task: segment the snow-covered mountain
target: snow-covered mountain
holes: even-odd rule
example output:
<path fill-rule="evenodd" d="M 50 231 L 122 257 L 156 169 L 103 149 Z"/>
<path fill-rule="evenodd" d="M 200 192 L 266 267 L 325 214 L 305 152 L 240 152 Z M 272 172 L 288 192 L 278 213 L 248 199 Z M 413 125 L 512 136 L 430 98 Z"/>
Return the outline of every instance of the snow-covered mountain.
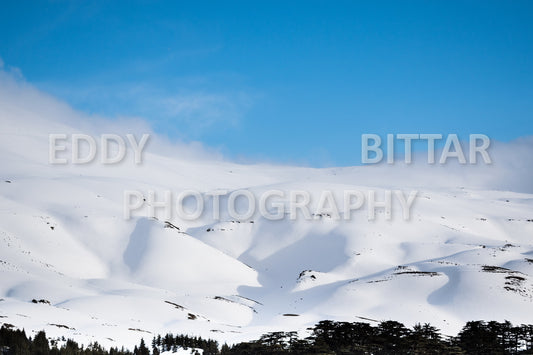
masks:
<path fill-rule="evenodd" d="M 266 164 L 246 165 L 229 162 L 191 146 L 171 144 L 153 134 L 141 165 L 133 164 L 131 149 L 122 164 L 49 165 L 49 133 L 84 133 L 97 137 L 103 133 L 146 133 L 148 128 L 136 120 L 109 120 L 85 115 L 2 72 L 0 90 L 1 139 L 0 144 L 0 321 L 30 330 L 46 329 L 48 335 L 71 337 L 85 344 L 95 340 L 107 346 L 134 345 L 140 338 L 168 332 L 196 334 L 228 342 L 253 338 L 264 332 L 276 330 L 301 330 L 323 319 L 355 321 L 397 320 L 411 326 L 416 322 L 429 322 L 449 334 L 455 334 L 466 320 L 483 319 L 530 323 L 533 312 L 533 140 L 529 138 L 493 147 L 494 164 L 487 166 L 428 166 L 424 164 L 317 169 Z M 364 206 L 347 219 L 322 214 L 308 218 L 269 220 L 258 214 L 244 221 L 234 219 L 223 206 L 219 219 L 212 217 L 209 207 L 201 218 L 189 222 L 176 216 L 152 218 L 147 203 L 127 220 L 123 218 L 124 190 L 155 191 L 160 200 L 166 190 L 175 195 L 189 188 L 205 193 L 224 189 L 230 192 L 244 188 L 258 197 L 267 190 L 310 191 L 314 207 L 323 191 L 331 191 L 339 200 L 345 190 L 382 193 L 386 190 L 419 191 L 408 221 L 401 218 L 401 207 L 394 202 L 390 221 L 381 208 L 371 221 Z"/>

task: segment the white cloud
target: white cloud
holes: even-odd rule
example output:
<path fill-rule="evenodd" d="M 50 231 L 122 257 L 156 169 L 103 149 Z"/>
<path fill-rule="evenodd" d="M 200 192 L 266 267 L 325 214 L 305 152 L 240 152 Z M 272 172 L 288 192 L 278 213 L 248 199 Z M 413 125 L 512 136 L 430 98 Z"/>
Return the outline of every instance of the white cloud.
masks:
<path fill-rule="evenodd" d="M 248 106 L 248 99 L 242 95 L 235 95 L 231 96 L 218 94 L 206 94 L 201 93 L 195 94 L 178 95 L 160 100 L 160 104 L 164 109 L 169 118 L 175 118 L 179 121 L 186 122 L 198 129 L 202 129 L 221 123 L 232 126 L 236 125 L 243 114 L 243 110 Z"/>
<path fill-rule="evenodd" d="M 0 149 L 4 148 L 3 158 L 9 152 L 28 158 L 34 158 L 44 164 L 47 162 L 47 142 L 49 133 L 83 133 L 96 136 L 106 133 L 112 133 L 120 135 L 132 133 L 140 137 L 146 133 L 150 134 L 150 152 L 165 156 L 178 156 L 184 159 L 203 159 L 220 160 L 223 156 L 215 149 L 204 146 L 201 142 L 193 141 L 185 142 L 178 140 L 171 140 L 165 136 L 156 134 L 146 119 L 139 117 L 126 116 L 108 117 L 93 114 L 89 114 L 74 109 L 64 102 L 34 87 L 15 72 L 0 70 L 0 124 L 2 128 L 1 135 Z M 28 145 L 29 140 L 34 138 L 39 140 L 37 145 L 33 139 L 32 145 Z"/>
<path fill-rule="evenodd" d="M 0 70 L 0 121 L 2 128 L 0 146 L 3 152 L 2 159 L 6 159 L 6 152 L 10 152 L 26 159 L 32 159 L 46 165 L 47 157 L 47 134 L 68 131 L 97 135 L 104 133 L 115 133 L 121 135 L 132 133 L 140 136 L 145 133 L 151 133 L 149 152 L 163 156 L 178 157 L 182 160 L 220 160 L 224 158 L 220 152 L 197 141 L 187 143 L 177 140 L 171 140 L 164 134 L 155 134 L 147 120 L 139 117 L 120 116 L 111 118 L 88 114 L 74 109 L 60 100 L 37 89 L 25 81 L 22 77 L 11 71 Z M 494 164 L 462 165 L 453 163 L 431 166 L 424 164 L 426 152 L 414 158 L 415 164 L 407 166 L 398 162 L 393 166 L 370 166 L 338 169 L 349 184 L 365 184 L 374 186 L 403 187 L 407 186 L 430 187 L 459 187 L 507 190 L 533 193 L 533 136 L 516 139 L 506 143 L 493 141 L 490 152 Z M 177 121 L 190 122 L 198 127 L 221 124 L 234 124 L 239 118 L 241 107 L 246 105 L 246 97 L 232 100 L 223 95 L 203 94 L 188 94 L 161 99 L 159 104 L 168 109 L 168 115 L 179 117 Z M 37 145 L 32 139 L 40 136 L 41 142 Z M 236 104 L 240 99 L 244 103 Z M 353 168 L 355 174 L 350 173 Z"/>
<path fill-rule="evenodd" d="M 214 90 L 210 91 L 185 88 L 168 89 L 158 88 L 151 84 L 143 82 L 133 83 L 91 84 L 81 87 L 78 83 L 76 87 L 70 87 L 71 83 L 62 85 L 42 83 L 41 87 L 70 102 L 76 107 L 87 109 L 101 114 L 114 116 L 116 115 L 141 116 L 153 123 L 155 128 L 163 127 L 169 130 L 171 134 L 187 140 L 202 139 L 206 132 L 234 129 L 238 126 L 253 103 L 253 95 L 241 91 L 229 90 L 220 91 Z"/>

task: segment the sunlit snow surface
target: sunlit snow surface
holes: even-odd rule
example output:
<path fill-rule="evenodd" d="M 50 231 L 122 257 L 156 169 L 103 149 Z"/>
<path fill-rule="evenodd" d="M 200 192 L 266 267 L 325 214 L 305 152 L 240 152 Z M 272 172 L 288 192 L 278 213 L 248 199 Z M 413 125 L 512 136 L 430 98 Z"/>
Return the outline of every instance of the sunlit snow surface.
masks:
<path fill-rule="evenodd" d="M 97 136 L 101 133 L 143 133 L 143 125 L 114 121 L 107 125 L 82 123 L 94 121 L 33 89 L 3 78 L 0 93 L 0 118 L 2 125 L 0 148 L 0 322 L 27 329 L 28 334 L 44 328 L 50 337 L 65 336 L 86 344 L 95 340 L 106 346 L 131 346 L 144 337 L 148 344 L 153 335 L 170 332 L 198 335 L 229 343 L 254 338 L 270 330 L 304 330 L 319 320 L 374 321 L 393 319 L 411 326 L 416 322 L 430 322 L 448 334 L 455 334 L 465 321 L 479 319 L 531 323 L 533 312 L 533 185 L 531 177 L 532 139 L 511 143 L 494 150 L 495 165 L 487 166 L 445 166 L 405 165 L 314 169 L 264 164 L 241 165 L 213 158 L 203 153 L 194 154 L 195 147 L 159 143 L 162 138 L 153 135 L 142 165 L 133 165 L 131 156 L 120 165 L 55 166 L 48 164 L 48 134 L 80 132 Z M 202 191 L 248 189 L 258 196 L 268 189 L 311 191 L 315 203 L 322 191 L 330 190 L 340 197 L 345 190 L 418 190 L 410 221 L 402 220 L 399 206 L 394 205 L 393 218 L 387 222 L 381 210 L 374 221 L 369 221 L 364 207 L 347 220 L 327 218 L 270 221 L 257 215 L 249 221 L 236 222 L 223 207 L 220 220 L 210 218 L 210 210 L 198 221 L 182 221 L 174 213 L 169 221 L 180 230 L 168 226 L 165 218 L 150 218 L 145 208 L 128 221 L 123 218 L 123 190 L 172 191 L 174 196 L 187 188 Z"/>

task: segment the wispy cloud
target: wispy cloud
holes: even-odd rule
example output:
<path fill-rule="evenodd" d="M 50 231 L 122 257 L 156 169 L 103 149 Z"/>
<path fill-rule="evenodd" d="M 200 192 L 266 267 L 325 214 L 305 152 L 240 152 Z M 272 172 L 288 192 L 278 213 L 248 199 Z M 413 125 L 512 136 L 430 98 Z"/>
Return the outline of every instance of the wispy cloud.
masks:
<path fill-rule="evenodd" d="M 20 70 L 13 68 L 4 69 L 0 68 L 0 124 L 2 128 L 0 144 L 0 148 L 30 160 L 35 160 L 44 164 L 47 160 L 48 135 L 52 133 L 81 133 L 98 136 L 104 133 L 112 133 L 120 135 L 132 133 L 139 137 L 146 133 L 150 134 L 150 152 L 165 156 L 173 157 L 178 156 L 182 159 L 222 160 L 223 156 L 217 149 L 206 146 L 199 141 L 190 139 L 186 141 L 161 135 L 153 131 L 153 123 L 139 116 L 118 115 L 113 117 L 89 113 L 75 109 L 63 101 L 35 87 L 26 81 L 20 74 Z M 27 145 L 31 136 L 32 145 Z M 4 153 L 1 158 L 8 158 Z"/>
<path fill-rule="evenodd" d="M 136 116 L 143 117 L 153 125 L 155 130 L 181 139 L 190 140 L 202 139 L 203 135 L 212 133 L 212 130 L 221 131 L 235 129 L 239 126 L 254 103 L 255 95 L 239 90 L 222 90 L 192 89 L 185 87 L 178 87 L 174 89 L 158 88 L 149 83 L 143 82 L 124 83 L 78 85 L 78 86 L 50 84 L 45 83 L 38 85 L 46 91 L 67 101 L 78 109 L 96 114 L 112 117 L 129 116 Z"/>
<path fill-rule="evenodd" d="M 149 152 L 154 154 L 188 160 L 208 159 L 212 161 L 223 159 L 223 155 L 214 148 L 206 146 L 197 139 L 181 140 L 152 132 L 155 120 L 147 120 L 141 116 L 117 115 L 111 118 L 74 109 L 63 101 L 36 88 L 20 76 L 20 71 L 10 68 L 6 70 L 0 68 L 0 122 L 2 126 L 0 148 L 26 158 L 41 162 L 47 162 L 48 134 L 62 132 L 79 132 L 95 135 L 114 133 L 121 135 L 132 133 L 139 135 L 146 133 L 152 134 Z M 417 164 L 407 165 L 398 162 L 392 166 L 382 165 L 338 169 L 340 173 L 346 172 L 347 184 L 370 184 L 374 186 L 404 186 L 443 188 L 464 186 L 474 188 L 504 190 L 533 193 L 533 136 L 520 138 L 507 143 L 494 141 L 491 150 L 492 164 L 460 165 L 453 161 L 445 165 L 426 165 L 426 152 L 417 152 L 414 160 Z M 137 96 L 145 101 L 137 103 L 147 109 L 157 107 L 163 117 L 173 118 L 180 128 L 187 127 L 190 131 L 197 127 L 210 127 L 214 129 L 221 125 L 237 125 L 244 108 L 249 105 L 247 96 L 200 93 L 183 93 L 163 98 L 152 95 L 142 95 L 149 92 L 144 87 L 131 88 L 133 93 L 120 93 L 128 98 Z M 9 154 L 2 154 L 1 159 L 9 159 Z M 36 143 L 31 139 L 41 139 Z"/>
<path fill-rule="evenodd" d="M 204 129 L 220 123 L 231 126 L 236 126 L 246 110 L 251 104 L 250 98 L 246 95 L 241 93 L 229 94 L 191 93 L 190 94 L 178 95 L 158 100 L 153 104 L 162 106 L 166 116 L 188 124 L 196 129 Z"/>

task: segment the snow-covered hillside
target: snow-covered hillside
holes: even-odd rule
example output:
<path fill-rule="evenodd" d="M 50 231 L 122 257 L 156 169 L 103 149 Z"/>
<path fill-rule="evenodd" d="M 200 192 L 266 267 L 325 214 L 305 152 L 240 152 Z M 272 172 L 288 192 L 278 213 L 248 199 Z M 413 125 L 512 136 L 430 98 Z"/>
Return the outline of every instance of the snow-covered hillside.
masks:
<path fill-rule="evenodd" d="M 244 165 L 213 158 L 209 153 L 198 153 L 193 146 L 176 146 L 153 134 L 141 165 L 135 165 L 130 151 L 125 162 L 115 165 L 49 165 L 49 137 L 51 133 L 119 134 L 148 132 L 138 121 L 109 121 L 84 115 L 22 83 L 2 74 L 0 90 L 0 178 L 0 322 L 31 330 L 45 329 L 48 335 L 70 337 L 86 344 L 95 340 L 107 346 L 133 346 L 141 337 L 150 340 L 153 335 L 167 332 L 196 334 L 226 342 L 246 340 L 272 330 L 301 330 L 322 319 L 357 321 L 399 320 L 407 325 L 427 321 L 451 335 L 467 320 L 480 319 L 531 323 L 533 312 L 533 139 L 494 146 L 494 164 L 489 166 L 375 166 L 317 169 L 266 164 Z M 171 218 L 151 218 L 146 208 L 136 211 L 130 220 L 123 219 L 124 190 L 178 193 L 190 188 L 204 193 L 221 189 L 229 190 L 246 189 L 258 196 L 266 190 L 309 190 L 315 204 L 322 191 L 329 190 L 340 196 L 345 190 L 374 191 L 379 195 L 385 190 L 419 191 L 408 221 L 401 218 L 399 205 L 393 204 L 392 219 L 387 221 L 382 210 L 370 221 L 364 208 L 354 212 L 349 220 L 338 220 L 324 214 L 309 220 L 284 218 L 275 222 L 257 215 L 246 221 L 235 220 L 222 208 L 220 219 L 213 219 L 208 210 L 199 220 L 185 221 L 172 214 Z"/>

